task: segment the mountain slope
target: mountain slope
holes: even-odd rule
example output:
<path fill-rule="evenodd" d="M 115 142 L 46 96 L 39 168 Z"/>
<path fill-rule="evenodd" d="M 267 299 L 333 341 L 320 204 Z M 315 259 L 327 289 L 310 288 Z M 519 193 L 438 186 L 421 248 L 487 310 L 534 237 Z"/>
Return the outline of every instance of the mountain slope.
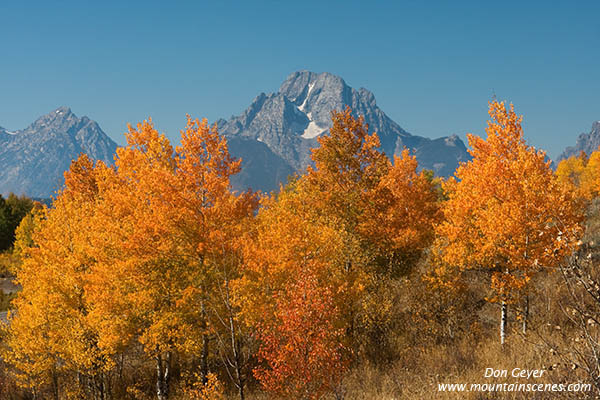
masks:
<path fill-rule="evenodd" d="M 294 170 L 280 157 L 271 151 L 265 144 L 249 138 L 241 137 L 230 137 L 228 140 L 228 146 L 230 153 L 236 157 L 242 159 L 242 167 L 241 172 L 231 177 L 231 183 L 233 188 L 240 191 L 243 191 L 249 188 L 266 192 L 275 191 L 279 189 L 279 184 L 287 181 L 287 178 L 294 173 Z"/>
<path fill-rule="evenodd" d="M 371 131 L 378 132 L 382 150 L 389 156 L 400 153 L 404 147 L 411 149 L 416 156 L 421 167 L 433 170 L 437 175 L 448 176 L 453 173 L 459 162 L 470 159 L 464 144 L 457 136 L 445 137 L 434 140 L 409 134 L 392 120 L 377 106 L 374 95 L 366 89 L 362 88 L 356 90 L 347 85 L 342 78 L 329 73 L 317 73 L 306 71 L 300 71 L 291 74 L 283 83 L 277 93 L 258 95 L 244 113 L 227 121 L 219 121 L 220 132 L 231 138 L 242 137 L 265 144 L 274 154 L 286 162 L 290 168 L 296 171 L 302 170 L 311 164 L 310 149 L 318 146 L 317 137 L 327 133 L 332 126 L 331 111 L 343 109 L 349 105 L 355 115 L 363 115 Z M 257 186 L 251 181 L 244 181 L 242 186 Z M 262 173 L 269 174 L 267 169 Z M 253 154 L 246 155 L 254 158 Z"/>
<path fill-rule="evenodd" d="M 63 174 L 69 167 L 72 160 L 78 157 L 80 153 L 85 153 L 94 159 L 101 160 L 109 164 L 113 162 L 113 156 L 117 146 L 101 129 L 98 124 L 87 117 L 78 118 L 68 107 L 61 107 L 39 118 L 31 125 L 25 129 L 14 132 L 10 132 L 0 127 L 0 193 L 5 194 L 12 192 L 19 194 L 25 194 L 32 197 L 48 198 L 63 184 Z"/>
<path fill-rule="evenodd" d="M 600 121 L 597 121 L 592 124 L 591 132 L 587 133 L 583 133 L 578 136 L 575 146 L 571 146 L 566 148 L 559 156 L 556 161 L 557 165 L 561 160 L 566 159 L 572 156 L 578 156 L 583 150 L 586 154 L 590 155 L 593 151 L 597 150 L 600 145 Z"/>
<path fill-rule="evenodd" d="M 291 74 L 282 84 L 277 93 L 267 94 L 261 93 L 241 115 L 217 122 L 220 132 L 227 137 L 232 155 L 243 159 L 242 172 L 231 179 L 235 190 L 253 189 L 263 191 L 275 190 L 294 172 L 301 171 L 311 164 L 310 149 L 318 145 L 317 138 L 332 128 L 331 111 L 351 107 L 355 115 L 363 115 L 371 130 L 378 133 L 383 151 L 389 156 L 400 153 L 404 147 L 411 149 L 418 159 L 420 167 L 433 170 L 437 175 L 450 176 L 459 163 L 470 158 L 462 141 L 455 136 L 430 139 L 410 134 L 391 119 L 377 106 L 374 95 L 365 88 L 356 90 L 347 85 L 340 77 L 327 73 L 300 71 Z M 24 130 L 12 132 L 0 127 L 0 194 L 11 192 L 42 198 L 48 197 L 63 184 L 63 173 L 81 152 L 110 164 L 117 146 L 100 128 L 97 123 L 86 117 L 78 118 L 65 106 L 41 117 Z"/>

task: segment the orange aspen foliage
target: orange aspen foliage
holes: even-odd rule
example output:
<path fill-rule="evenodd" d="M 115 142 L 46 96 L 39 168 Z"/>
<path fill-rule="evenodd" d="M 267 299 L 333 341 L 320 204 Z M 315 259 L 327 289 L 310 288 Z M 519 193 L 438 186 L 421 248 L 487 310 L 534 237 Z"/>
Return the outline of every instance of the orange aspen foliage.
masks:
<path fill-rule="evenodd" d="M 340 344 L 351 341 L 358 314 L 362 311 L 367 289 L 375 287 L 375 273 L 382 272 L 387 275 L 401 269 L 407 271 L 433 239 L 433 225 L 439 214 L 434 186 L 424 173 L 417 173 L 417 160 L 406 151 L 391 164 L 385 155 L 378 150 L 379 142 L 376 134 L 369 134 L 363 119 L 353 117 L 349 108 L 343 112 L 332 113 L 333 126 L 329 135 L 319 138 L 321 146 L 313 151 L 314 168 L 309 168 L 306 175 L 296 178 L 278 193 L 264 199 L 253 228 L 248 234 L 244 248 L 244 274 L 235 284 L 236 301 L 241 308 L 246 323 L 258 330 L 259 339 L 266 328 L 277 326 L 279 319 L 280 299 L 292 297 L 291 289 L 308 270 L 321 288 L 329 288 L 337 312 L 331 322 L 336 329 L 341 329 L 346 334 L 338 338 Z M 280 351 L 263 343 L 262 358 L 277 357 Z M 268 364 L 263 371 L 264 376 L 275 365 Z"/>
<path fill-rule="evenodd" d="M 242 229 L 244 219 L 250 219 L 257 204 L 254 196 L 248 193 L 238 196 L 230 192 L 229 176 L 239 171 L 239 163 L 229 156 L 225 139 L 206 123 L 188 118 L 186 129 L 182 133 L 182 144 L 174 151 L 166 138 L 155 130 L 151 123 L 144 122 L 127 134 L 128 146 L 117 151 L 115 176 L 106 181 L 94 220 L 98 232 L 92 246 L 99 261 L 87 289 L 95 307 L 91 314 L 100 331 L 100 343 L 105 348 L 115 350 L 137 342 L 142 344 L 148 356 L 156 361 L 158 374 L 157 391 L 159 399 L 168 397 L 171 361 L 174 354 L 200 353 L 204 336 L 208 333 L 206 303 L 219 283 L 214 280 L 220 258 L 235 250 L 234 239 Z"/>
<path fill-rule="evenodd" d="M 263 199 L 261 208 L 251 229 L 247 234 L 243 252 L 244 260 L 243 276 L 235 282 L 234 290 L 236 303 L 241 309 L 243 320 L 255 333 L 260 345 L 259 357 L 265 364 L 255 371 L 255 375 L 268 391 L 290 398 L 316 398 L 330 391 L 345 371 L 345 364 L 340 359 L 346 338 L 342 334 L 352 322 L 352 311 L 364 290 L 367 278 L 361 268 L 348 268 L 348 257 L 358 264 L 366 264 L 356 238 L 339 227 L 344 223 L 334 214 L 326 213 L 315 207 L 319 195 L 301 178 L 290 183 L 278 193 Z"/>
<path fill-rule="evenodd" d="M 344 356 L 344 349 L 340 342 L 343 331 L 335 327 L 333 322 L 336 318 L 337 309 L 333 301 L 331 288 L 323 285 L 306 269 L 290 286 L 286 291 L 275 297 L 275 320 L 262 324 L 258 334 L 262 344 L 258 354 L 259 358 L 266 363 L 266 367 L 257 367 L 254 372 L 256 377 L 267 390 L 289 399 L 319 399 L 337 387 L 347 366 Z"/>
<path fill-rule="evenodd" d="M 346 310 L 356 299 L 364 288 L 364 275 L 359 271 L 347 271 L 346 266 L 346 243 L 353 239 L 345 236 L 337 227 L 335 216 L 319 216 L 314 213 L 303 187 L 297 182 L 293 182 L 275 196 L 263 199 L 261 209 L 251 230 L 247 234 L 244 249 L 244 275 L 235 282 L 236 303 L 240 306 L 246 322 L 252 326 L 274 316 L 275 298 L 288 289 L 290 282 L 294 282 L 304 270 L 310 270 L 324 284 L 334 288 L 336 304 L 342 310 Z"/>
<path fill-rule="evenodd" d="M 55 201 L 52 208 L 44 210 L 37 218 L 31 239 L 35 246 L 25 244 L 19 248 L 25 259 L 17 274 L 17 281 L 23 288 L 14 303 L 17 312 L 12 316 L 7 343 L 9 350 L 3 357 L 15 367 L 19 384 L 33 388 L 51 383 L 56 396 L 59 390 L 58 375 L 62 372 L 66 373 L 78 371 L 83 378 L 96 379 L 109 367 L 108 360 L 109 354 L 103 352 L 98 345 L 98 332 L 88 319 L 90 305 L 84 291 L 84 286 L 90 275 L 93 262 L 86 250 L 85 244 L 89 239 L 90 231 L 87 218 L 90 213 L 96 191 L 97 172 L 104 172 L 107 168 L 99 161 L 97 167 L 83 154 L 65 175 L 66 186 Z"/>
<path fill-rule="evenodd" d="M 315 168 L 309 167 L 306 176 L 300 178 L 308 183 L 313 196 L 313 207 L 321 213 L 336 216 L 341 224 L 340 228 L 349 232 L 353 232 L 361 222 L 368 197 L 377 187 L 383 177 L 388 172 L 390 162 L 384 154 L 378 150 L 380 143 L 376 133 L 369 134 L 368 127 L 364 122 L 364 117 L 353 118 L 350 108 L 340 112 L 332 112 L 332 120 L 333 124 L 329 134 L 318 138 L 319 146 L 312 150 L 312 159 L 315 164 Z"/>
<path fill-rule="evenodd" d="M 98 202 L 93 220 L 97 231 L 91 247 L 98 261 L 95 272 L 86 289 L 94 306 L 90 316 L 99 328 L 101 346 L 114 352 L 138 342 L 143 345 L 147 355 L 156 362 L 158 374 L 157 391 L 159 399 L 168 398 L 170 370 L 174 354 L 200 354 L 210 329 L 207 312 L 216 290 L 223 289 L 222 273 L 234 275 L 235 264 L 222 261 L 237 250 L 236 238 L 243 232 L 244 221 L 252 218 L 257 203 L 254 195 L 248 192 L 238 196 L 230 191 L 229 177 L 238 171 L 240 163 L 229 156 L 225 139 L 205 121 L 192 120 L 189 116 L 186 128 L 182 133 L 182 144 L 175 151 L 164 136 L 159 134 L 148 121 L 127 133 L 128 146 L 117 151 L 115 174 L 103 183 L 102 199 Z"/>
<path fill-rule="evenodd" d="M 155 130 L 150 121 L 129 129 L 126 147 L 118 149 L 114 168 L 108 168 L 101 163 L 94 164 L 83 155 L 65 176 L 66 186 L 44 218 L 39 218 L 39 226 L 26 249 L 27 257 L 17 277 L 24 289 L 15 303 L 17 311 L 11 323 L 8 357 L 21 373 L 25 385 L 52 384 L 57 391 L 59 373 L 79 373 L 101 382 L 99 391 L 105 393 L 104 373 L 115 367 L 115 356 L 141 345 L 149 359 L 155 362 L 157 374 L 156 391 L 158 399 L 168 399 L 170 378 L 175 355 L 199 354 L 207 333 L 212 330 L 207 310 L 218 307 L 220 298 L 216 296 L 238 273 L 240 246 L 239 237 L 254 214 L 257 204 L 255 196 L 249 192 L 238 195 L 230 191 L 229 176 L 239 171 L 240 163 L 229 156 L 225 139 L 206 123 L 188 118 L 188 124 L 182 134 L 182 144 L 175 151 L 166 138 Z M 229 308 L 230 316 L 237 311 Z"/>
<path fill-rule="evenodd" d="M 342 238 L 341 252 L 344 265 L 343 271 L 357 273 L 362 290 L 349 298 L 344 307 L 340 308 L 347 322 L 346 331 L 355 353 L 360 357 L 385 352 L 385 341 L 381 339 L 382 332 L 392 328 L 394 321 L 386 307 L 373 307 L 373 303 L 392 304 L 391 292 L 385 289 L 394 285 L 393 280 L 411 271 L 433 239 L 434 225 L 439 219 L 438 197 L 433 183 L 424 172 L 417 172 L 417 160 L 406 150 L 391 163 L 387 156 L 379 150 L 380 142 L 376 133 L 369 133 L 369 128 L 362 117 L 355 118 L 348 107 L 345 111 L 332 113 L 333 125 L 328 135 L 318 138 L 320 146 L 312 151 L 315 168 L 309 168 L 306 175 L 300 178 L 299 186 L 303 187 L 313 213 L 329 219 Z"/>
<path fill-rule="evenodd" d="M 371 191 L 364 213 L 358 228 L 359 234 L 377 244 L 379 256 L 385 259 L 387 273 L 405 273 L 417 262 L 424 250 L 430 246 L 434 238 L 434 226 L 440 219 L 438 196 L 431 179 L 423 172 L 417 172 L 418 165 L 415 156 L 411 156 L 408 150 L 404 149 L 400 156 L 395 156 L 393 165 L 389 166 L 387 174 L 383 176 L 375 190 Z"/>
<path fill-rule="evenodd" d="M 521 126 L 522 117 L 516 115 L 512 105 L 508 110 L 503 103 L 495 102 L 490 103 L 489 112 L 491 118 L 486 129 L 487 139 L 468 134 L 473 160 L 462 164 L 455 173 L 456 179 L 450 179 L 444 186 L 449 199 L 443 205 L 444 221 L 437 228 L 437 248 L 441 254 L 442 266 L 436 272 L 440 275 L 459 277 L 458 272 L 467 269 L 485 269 L 491 273 L 491 288 L 495 299 L 507 303 L 514 300 L 523 292 L 534 275 L 544 267 L 554 267 L 570 252 L 581 233 L 581 211 L 572 195 L 564 190 L 554 177 L 543 151 L 538 151 L 525 143 Z M 454 265 L 458 271 L 454 272 L 444 269 Z M 503 306 L 503 321 L 506 317 L 506 310 Z"/>
<path fill-rule="evenodd" d="M 235 303 L 240 307 L 243 321 L 255 332 L 260 344 L 261 359 L 269 361 L 256 374 L 267 389 L 292 398 L 308 388 L 318 390 L 314 394 L 330 390 L 331 386 L 324 382 L 328 375 L 334 378 L 345 371 L 342 367 L 333 374 L 328 368 L 318 372 L 319 366 L 324 367 L 329 356 L 338 352 L 346 338 L 337 333 L 326 338 L 318 335 L 307 335 L 307 329 L 343 332 L 351 323 L 351 311 L 364 290 L 366 277 L 360 269 L 347 270 L 347 256 L 359 260 L 360 254 L 351 255 L 347 254 L 348 244 L 355 239 L 339 230 L 336 216 L 316 214 L 304 185 L 298 181 L 293 181 L 277 195 L 263 199 L 261 209 L 252 228 L 248 233 L 244 248 L 244 273 L 234 284 Z M 304 283 L 299 282 L 308 274 L 315 291 L 327 290 L 322 294 L 336 311 L 320 317 L 316 311 L 290 309 L 293 305 L 289 300 Z M 303 315 L 302 324 L 293 324 L 287 319 L 293 311 Z M 304 351 L 313 345 L 316 353 L 309 358 L 301 357 L 298 352 Z M 287 335 L 282 339 L 290 342 L 276 344 L 271 340 L 281 335 Z M 296 348 L 292 341 L 303 337 L 305 341 Z M 310 303 L 318 304 L 320 298 L 311 298 Z M 302 383 L 305 376 L 300 374 L 308 374 L 309 381 Z M 290 361 L 289 366 L 281 364 Z"/>
<path fill-rule="evenodd" d="M 385 156 L 376 149 L 379 144 L 376 134 L 369 135 L 362 119 L 355 119 L 348 108 L 345 112 L 331 114 L 334 124 L 330 135 L 319 139 L 321 147 L 312 151 L 316 169 L 309 168 L 307 174 L 295 180 L 277 194 L 264 199 L 254 227 L 247 236 L 244 252 L 244 276 L 236 284 L 236 298 L 249 324 L 254 325 L 274 315 L 275 296 L 285 291 L 303 270 L 310 269 L 323 284 L 334 288 L 336 304 L 349 323 L 350 311 L 358 300 L 367 282 L 366 268 L 372 258 L 361 249 L 361 237 L 355 234 L 363 212 L 367 193 L 375 189 L 382 176 L 386 173 L 389 162 Z"/>
<path fill-rule="evenodd" d="M 314 149 L 312 157 L 316 167 L 308 169 L 306 176 L 301 178 L 311 195 L 311 201 L 316 212 L 337 217 L 340 228 L 354 238 L 363 250 L 367 250 L 372 265 L 366 268 L 371 272 L 384 270 L 388 275 L 407 272 L 433 240 L 433 225 L 439 218 L 437 199 L 433 184 L 423 172 L 417 173 L 417 160 L 405 148 L 400 157 L 395 157 L 393 165 L 384 153 L 379 150 L 380 142 L 376 133 L 369 134 L 367 125 L 362 117 L 354 118 L 349 107 L 345 111 L 332 113 L 333 126 L 328 135 L 318 138 L 320 147 Z M 348 259 L 350 265 L 357 261 Z"/>

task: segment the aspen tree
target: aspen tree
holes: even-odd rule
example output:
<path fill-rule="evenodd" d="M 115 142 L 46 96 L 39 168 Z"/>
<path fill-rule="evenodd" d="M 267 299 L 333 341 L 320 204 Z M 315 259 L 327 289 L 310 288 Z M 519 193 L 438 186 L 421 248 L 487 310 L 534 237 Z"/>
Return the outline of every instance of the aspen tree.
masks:
<path fill-rule="evenodd" d="M 468 134 L 473 160 L 460 165 L 455 174 L 456 179 L 450 179 L 444 186 L 449 199 L 443 204 L 444 222 L 437 227 L 437 247 L 446 266 L 457 266 L 457 273 L 467 269 L 487 270 L 491 275 L 492 300 L 501 304 L 500 343 L 505 342 L 509 303 L 514 303 L 526 294 L 530 280 L 544 267 L 555 267 L 571 249 L 581 233 L 580 225 L 581 217 L 580 209 L 572 195 L 557 182 L 543 151 L 539 151 L 525 143 L 521 125 L 522 117 L 517 116 L 512 105 L 507 109 L 504 103 L 492 101 L 489 108 L 490 120 L 486 129 L 487 139 Z"/>

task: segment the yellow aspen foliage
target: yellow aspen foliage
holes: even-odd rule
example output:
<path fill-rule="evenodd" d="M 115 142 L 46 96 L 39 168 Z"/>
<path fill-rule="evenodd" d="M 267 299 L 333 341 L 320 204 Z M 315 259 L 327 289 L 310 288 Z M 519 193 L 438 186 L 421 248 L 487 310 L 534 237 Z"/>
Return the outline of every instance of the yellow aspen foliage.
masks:
<path fill-rule="evenodd" d="M 34 246 L 33 236 L 34 232 L 40 225 L 45 214 L 44 207 L 39 203 L 35 203 L 33 209 L 23 219 L 15 231 L 15 238 L 14 251 L 16 255 L 20 256 L 24 255 L 27 249 Z"/>
<path fill-rule="evenodd" d="M 417 172 L 418 165 L 415 156 L 410 155 L 408 150 L 404 149 L 400 156 L 395 156 L 393 165 L 389 166 L 386 174 L 382 177 L 377 186 L 369 195 L 363 216 L 357 230 L 361 236 L 367 238 L 377 245 L 378 255 L 385 260 L 386 272 L 390 274 L 407 273 L 413 265 L 417 262 L 424 250 L 430 246 L 434 238 L 434 226 L 440 219 L 441 214 L 439 208 L 438 193 L 430 176 L 425 171 Z"/>
<path fill-rule="evenodd" d="M 128 145 L 117 152 L 115 174 L 104 182 L 102 198 L 97 204 L 93 222 L 99 228 L 91 246 L 98 262 L 87 289 L 94 306 L 90 315 L 99 329 L 101 347 L 115 351 L 139 342 L 149 357 L 157 362 L 160 398 L 168 396 L 168 379 L 174 355 L 201 353 L 209 329 L 208 309 L 216 307 L 212 302 L 224 283 L 221 279 L 224 266 L 232 276 L 237 265 L 222 261 L 238 250 L 236 240 L 243 228 L 245 220 L 252 218 L 257 203 L 254 195 L 249 192 L 238 196 L 230 191 L 229 176 L 239 171 L 240 162 L 230 158 L 225 139 L 219 135 L 215 127 L 209 127 L 206 121 L 192 120 L 189 116 L 186 128 L 182 133 L 182 145 L 174 150 L 166 138 L 158 133 L 150 122 L 139 124 L 136 129 L 130 127 L 127 137 Z"/>
<path fill-rule="evenodd" d="M 467 269 L 483 269 L 490 272 L 493 298 L 505 302 L 513 300 L 524 290 L 533 276 L 543 268 L 555 267 L 560 260 L 574 249 L 574 244 L 581 234 L 581 209 L 571 193 L 558 183 L 545 158 L 545 153 L 527 145 L 524 140 L 521 125 L 522 117 L 517 116 L 512 105 L 508 109 L 503 102 L 490 102 L 489 113 L 491 118 L 486 129 L 487 139 L 468 134 L 473 160 L 460 165 L 455 174 L 456 179 L 451 179 L 443 186 L 449 199 L 443 204 L 444 221 L 437 228 L 438 237 L 436 246 L 441 255 L 441 265 L 437 274 L 458 277 L 458 272 Z M 458 270 L 453 272 L 446 269 L 452 265 Z"/>
<path fill-rule="evenodd" d="M 321 288 L 329 288 L 336 311 L 328 322 L 336 329 L 346 333 L 335 340 L 356 346 L 357 322 L 373 297 L 368 292 L 380 287 L 377 283 L 410 269 L 433 240 L 433 225 L 439 218 L 438 194 L 430 176 L 418 171 L 416 159 L 406 150 L 393 163 L 378 149 L 380 144 L 377 134 L 370 132 L 362 117 L 355 118 L 348 107 L 345 111 L 332 113 L 333 126 L 329 134 L 319 138 L 319 147 L 313 150 L 314 167 L 309 167 L 306 174 L 294 179 L 278 193 L 263 199 L 253 228 L 249 231 L 244 249 L 244 274 L 235 284 L 236 299 L 248 324 L 258 330 L 257 336 L 263 340 L 261 349 L 263 358 L 272 362 L 271 369 L 261 370 L 260 376 L 271 382 L 270 387 L 279 386 L 273 383 L 282 377 L 282 371 L 273 360 L 294 356 L 273 345 L 274 338 L 283 335 L 273 332 L 281 323 L 282 299 L 291 296 L 290 288 L 296 287 L 303 274 L 309 273 Z M 380 320 L 381 315 L 369 315 L 369 320 Z M 384 313 L 380 307 L 367 312 Z M 277 391 L 286 391 L 282 385 Z M 287 332 L 291 336 L 301 333 Z M 264 344 L 267 337 L 270 345 Z"/>
<path fill-rule="evenodd" d="M 282 293 L 303 271 L 310 271 L 322 282 L 333 286 L 337 305 L 342 309 L 347 309 L 352 302 L 348 296 L 353 297 L 364 289 L 364 278 L 359 270 L 349 272 L 346 267 L 346 243 L 352 238 L 347 238 L 337 227 L 335 216 L 321 217 L 314 212 L 299 181 L 291 183 L 278 194 L 262 200 L 261 209 L 252 228 L 247 235 L 244 250 L 244 275 L 235 283 L 237 303 L 241 308 L 247 323 L 254 325 L 274 316 L 275 297 Z"/>
<path fill-rule="evenodd" d="M 322 214 L 335 216 L 340 224 L 340 228 L 348 232 L 353 232 L 361 223 L 369 196 L 377 187 L 389 168 L 390 163 L 387 157 L 378 149 L 380 142 L 376 133 L 369 134 L 368 127 L 364 122 L 364 117 L 354 118 L 350 109 L 346 107 L 345 111 L 332 113 L 332 119 L 333 125 L 328 135 L 317 138 L 320 146 L 312 150 L 312 158 L 316 167 L 309 167 L 305 176 L 300 178 L 310 186 L 309 190 L 312 194 L 313 207 Z"/>
<path fill-rule="evenodd" d="M 203 382 L 202 377 L 196 373 L 193 377 L 192 381 L 183 391 L 186 399 L 191 400 L 223 400 L 225 399 L 223 386 L 215 374 L 209 372 L 206 382 Z"/>
<path fill-rule="evenodd" d="M 109 366 L 107 356 L 98 346 L 98 332 L 88 319 L 90 306 L 83 289 L 90 275 L 92 262 L 86 250 L 85 244 L 89 239 L 89 216 L 96 187 L 96 172 L 106 169 L 99 161 L 95 170 L 92 161 L 83 155 L 73 163 L 70 171 L 65 174 L 66 186 L 55 201 L 52 208 L 41 211 L 30 238 L 35 246 L 24 243 L 20 248 L 24 257 L 23 264 L 19 267 L 16 280 L 23 288 L 14 302 L 16 311 L 12 316 L 7 340 L 8 350 L 2 357 L 14 366 L 18 381 L 21 385 L 33 388 L 51 383 L 54 390 L 58 392 L 58 374 L 78 371 L 82 376 L 93 377 L 101 375 Z"/>
<path fill-rule="evenodd" d="M 339 228 L 354 238 L 365 255 L 369 257 L 368 265 L 355 266 L 392 275 L 407 272 L 419 258 L 422 252 L 433 241 L 433 225 L 439 219 L 438 202 L 434 184 L 425 172 L 417 172 L 418 167 L 416 159 L 406 149 L 391 163 L 387 156 L 379 150 L 380 142 L 376 133 L 369 133 L 369 128 L 362 117 L 355 118 L 348 107 L 345 111 L 332 113 L 332 125 L 329 135 L 318 138 L 320 146 L 313 151 L 314 168 L 309 167 L 306 176 L 300 178 L 310 196 L 315 212 L 337 218 Z M 357 262 L 347 258 L 350 266 Z"/>
<path fill-rule="evenodd" d="M 563 185 L 567 186 L 570 190 L 574 190 L 580 197 L 586 200 L 590 200 L 600 192 L 600 151 L 596 150 L 589 157 L 583 152 L 578 156 L 573 156 L 567 159 L 561 161 L 557 167 L 556 174 L 558 181 Z"/>
<path fill-rule="evenodd" d="M 585 168 L 584 172 L 582 176 L 581 189 L 582 194 L 586 199 L 590 199 L 594 197 L 597 197 L 600 192 L 600 148 L 591 154 Z"/>
<path fill-rule="evenodd" d="M 99 345 L 108 351 L 119 351 L 136 343 L 142 344 L 147 355 L 157 362 L 159 398 L 168 396 L 168 380 L 173 354 L 190 347 L 197 347 L 195 340 L 200 337 L 204 319 L 198 307 L 191 308 L 185 300 L 189 293 L 200 290 L 199 276 L 200 268 L 195 245 L 191 255 L 177 225 L 185 211 L 177 209 L 179 183 L 175 176 L 178 164 L 175 152 L 166 137 L 158 133 L 150 122 L 145 122 L 128 130 L 126 147 L 118 149 L 114 174 L 107 176 L 101 185 L 101 195 L 90 219 L 96 234 L 91 241 L 90 250 L 97 261 L 93 274 L 86 287 L 86 292 L 94 306 L 89 316 L 99 331 Z"/>
<path fill-rule="evenodd" d="M 171 291 L 178 291 L 179 284 L 184 285 L 185 266 L 181 261 L 183 255 L 174 244 L 170 235 L 172 217 L 176 213 L 162 201 L 165 194 L 164 186 L 170 184 L 171 175 L 175 167 L 172 148 L 165 137 L 158 134 L 150 123 L 138 124 L 137 131 L 131 127 L 127 136 L 128 146 L 117 150 L 116 171 L 102 183 L 102 194 L 90 219 L 96 234 L 91 242 L 90 250 L 97 261 L 86 291 L 94 306 L 90 316 L 100 333 L 100 346 L 111 351 L 122 349 L 136 338 L 145 344 L 147 352 L 163 351 L 157 343 L 162 336 L 172 334 L 176 321 Z"/>
<path fill-rule="evenodd" d="M 564 185 L 570 185 L 574 188 L 579 188 L 581 185 L 582 176 L 585 170 L 588 159 L 584 152 L 578 156 L 572 156 L 567 159 L 561 161 L 558 165 L 556 171 L 557 180 Z"/>
<path fill-rule="evenodd" d="M 164 135 L 157 133 L 150 120 L 129 129 L 126 146 L 117 150 L 114 169 L 99 162 L 95 164 L 85 156 L 74 162 L 65 177 L 65 187 L 45 214 L 36 219 L 30 241 L 23 227 L 23 249 L 25 260 L 16 278 L 24 288 L 15 303 L 17 309 L 9 331 L 7 359 L 15 366 L 23 385 L 52 385 L 56 394 L 61 386 L 58 377 L 77 373 L 77 382 L 93 379 L 94 385 L 80 384 L 80 396 L 90 395 L 85 387 L 94 386 L 99 397 L 108 390 L 108 373 L 116 367 L 118 356 L 141 346 L 148 360 L 155 362 L 157 397 L 165 400 L 169 395 L 169 382 L 176 358 L 200 353 L 208 332 L 216 328 L 210 326 L 209 310 L 217 308 L 221 299 L 218 295 L 238 273 L 241 234 L 257 208 L 257 198 L 250 192 L 239 195 L 230 191 L 229 176 L 239 171 L 240 162 L 230 157 L 225 139 L 205 122 L 189 118 L 180 146 L 174 149 Z M 228 309 L 231 317 L 238 310 Z"/>

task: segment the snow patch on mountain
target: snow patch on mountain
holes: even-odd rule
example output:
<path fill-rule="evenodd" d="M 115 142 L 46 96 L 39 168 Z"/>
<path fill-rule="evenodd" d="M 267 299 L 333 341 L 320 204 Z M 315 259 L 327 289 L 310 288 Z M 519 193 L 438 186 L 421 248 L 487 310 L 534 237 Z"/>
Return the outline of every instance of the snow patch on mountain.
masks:
<path fill-rule="evenodd" d="M 315 85 L 314 81 L 313 83 L 310 83 L 308 87 L 308 91 L 306 96 L 302 104 L 298 107 L 300 111 L 305 112 L 306 105 L 310 96 L 311 93 Z M 310 119 L 310 113 L 308 113 Z"/>
<path fill-rule="evenodd" d="M 460 162 L 471 159 L 463 143 L 458 137 L 446 137 L 431 139 L 410 134 L 385 114 L 378 106 L 374 94 L 365 88 L 355 89 L 347 85 L 341 77 L 326 72 L 318 73 L 307 71 L 299 71 L 291 74 L 282 84 L 276 93 L 259 95 L 243 113 L 219 124 L 220 132 L 229 137 L 244 137 L 266 145 L 277 157 L 270 155 L 268 159 L 286 162 L 292 170 L 301 172 L 312 163 L 310 150 L 318 145 L 317 137 L 328 133 L 333 125 L 331 118 L 332 111 L 340 111 L 349 106 L 355 116 L 362 116 L 369 127 L 369 132 L 377 132 L 381 144 L 380 149 L 391 158 L 406 148 L 410 149 L 417 158 L 420 167 L 433 170 L 437 175 L 448 176 L 452 174 Z M 245 157 L 253 157 L 253 154 L 245 153 Z M 267 165 L 257 161 L 254 165 Z M 249 186 L 253 187 L 253 182 L 245 182 Z M 269 167 L 263 173 L 270 174 Z"/>
<path fill-rule="evenodd" d="M 303 138 L 307 139 L 311 139 L 316 137 L 327 131 L 327 129 L 322 129 L 324 128 L 319 127 L 315 121 L 310 121 L 310 123 L 301 136 Z"/>

